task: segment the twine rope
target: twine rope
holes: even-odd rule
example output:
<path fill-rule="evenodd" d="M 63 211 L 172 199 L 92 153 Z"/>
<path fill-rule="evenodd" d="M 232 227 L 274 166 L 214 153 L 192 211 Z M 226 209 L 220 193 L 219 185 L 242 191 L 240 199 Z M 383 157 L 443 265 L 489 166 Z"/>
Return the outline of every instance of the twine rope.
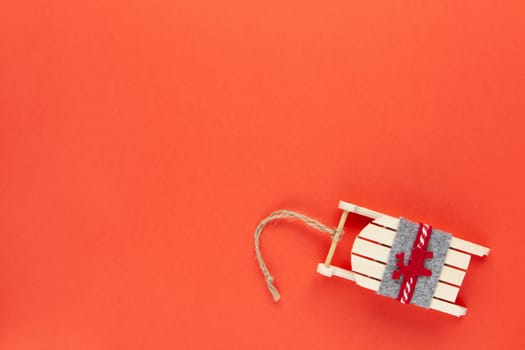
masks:
<path fill-rule="evenodd" d="M 330 234 L 333 238 L 336 233 L 336 230 L 328 227 L 318 221 L 303 214 L 288 210 L 277 210 L 261 221 L 257 227 L 254 234 L 255 250 L 257 260 L 260 268 L 263 274 L 268 288 L 273 298 L 274 302 L 276 302 L 280 299 L 280 295 L 277 289 L 273 284 L 274 280 L 265 263 L 262 256 L 260 246 L 260 237 L 265 226 L 269 223 L 275 220 L 286 219 L 298 219 L 307 225 L 316 230 Z"/>

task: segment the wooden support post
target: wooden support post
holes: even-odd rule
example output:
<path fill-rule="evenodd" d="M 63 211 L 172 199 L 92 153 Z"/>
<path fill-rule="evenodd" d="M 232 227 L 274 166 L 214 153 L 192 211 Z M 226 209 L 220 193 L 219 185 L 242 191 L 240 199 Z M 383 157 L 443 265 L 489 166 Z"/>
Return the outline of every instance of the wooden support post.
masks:
<path fill-rule="evenodd" d="M 335 252 L 336 247 L 343 234 L 343 230 L 349 211 L 345 210 L 343 210 L 338 226 L 334 235 L 332 239 L 332 242 L 330 247 L 324 264 L 327 267 L 331 266 L 330 265 Z"/>

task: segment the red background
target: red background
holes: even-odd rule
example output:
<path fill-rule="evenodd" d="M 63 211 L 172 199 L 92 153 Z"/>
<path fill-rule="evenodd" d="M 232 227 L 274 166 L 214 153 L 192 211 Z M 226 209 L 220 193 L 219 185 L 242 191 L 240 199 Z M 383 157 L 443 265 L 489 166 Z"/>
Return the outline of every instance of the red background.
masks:
<path fill-rule="evenodd" d="M 523 280 L 525 241 L 523 232 L 525 72 L 525 8 L 521 1 L 278 1 L 52 1 L 3 0 L 0 11 L 0 349 L 292 349 L 406 348 L 519 349 L 525 347 Z M 263 253 L 283 295 L 280 304 L 272 303 L 253 255 L 253 229 L 263 217 L 278 208 L 294 209 L 316 217 L 331 226 L 337 225 L 339 199 L 415 220 L 423 220 L 460 237 L 493 248 L 490 257 L 473 259 L 458 301 L 470 308 L 465 319 L 398 304 L 343 280 L 324 278 L 315 272 L 316 264 L 324 259 L 330 239 L 293 222 L 274 225 L 262 236 Z M 352 218 L 335 262 L 347 268 L 350 241 L 364 221 Z"/>

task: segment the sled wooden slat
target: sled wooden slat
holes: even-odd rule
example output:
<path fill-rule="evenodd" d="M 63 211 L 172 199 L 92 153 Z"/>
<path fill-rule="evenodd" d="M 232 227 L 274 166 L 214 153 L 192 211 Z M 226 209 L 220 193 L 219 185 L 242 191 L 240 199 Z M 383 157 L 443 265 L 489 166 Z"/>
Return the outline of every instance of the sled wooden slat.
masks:
<path fill-rule="evenodd" d="M 376 241 L 383 244 L 387 243 L 389 233 L 384 233 L 382 228 L 373 225 L 369 225 L 363 229 L 355 241 L 353 249 L 354 253 L 379 261 L 386 264 L 389 256 L 389 250 L 388 248 L 375 243 L 360 239 L 358 238 L 361 237 Z M 448 252 L 445 261 L 445 265 L 443 268 L 440 276 L 440 280 L 454 285 L 461 286 L 466 272 L 447 266 L 448 265 L 463 269 L 467 268 L 470 260 L 470 256 L 466 254 L 452 250 Z M 379 231 L 379 235 L 375 234 Z"/>
<path fill-rule="evenodd" d="M 372 241 L 391 247 L 393 243 L 394 239 L 396 233 L 388 229 L 378 226 L 374 224 L 369 224 L 359 233 L 359 237 L 365 238 Z M 445 260 L 445 264 L 463 269 L 467 269 L 469 264 L 470 259 L 470 255 L 457 251 L 449 249 Z M 364 255 L 364 254 L 358 253 Z"/>
<path fill-rule="evenodd" d="M 376 292 L 379 290 L 380 282 L 380 281 L 364 276 L 359 275 L 355 273 L 355 281 L 359 286 L 372 290 Z"/>
<path fill-rule="evenodd" d="M 352 255 L 351 258 L 352 271 L 377 279 L 382 280 L 386 265 L 382 263 L 364 258 L 356 255 Z M 453 302 L 456 300 L 459 290 L 459 288 L 440 282 L 438 282 L 434 295 L 435 297 L 449 301 Z"/>
<path fill-rule="evenodd" d="M 466 272 L 462 270 L 460 270 L 444 265 L 441 272 L 439 279 L 441 281 L 443 281 L 460 287 L 466 274 Z"/>
<path fill-rule="evenodd" d="M 459 292 L 459 288 L 451 285 L 440 282 L 437 283 L 436 289 L 433 296 L 434 297 L 446 300 L 451 302 L 455 302 L 458 294 Z"/>
<path fill-rule="evenodd" d="M 466 270 L 467 270 L 469 265 L 471 256 L 467 254 L 451 249 L 449 249 L 445 258 L 445 264 L 448 265 Z"/>
<path fill-rule="evenodd" d="M 375 278 L 381 279 L 383 275 L 386 265 L 377 261 L 372 260 L 361 257 L 356 255 L 352 255 L 351 258 L 352 270 Z M 444 282 L 458 286 L 461 286 L 466 272 L 461 270 L 455 269 L 448 266 L 443 266 L 440 276 L 439 280 Z"/>
<path fill-rule="evenodd" d="M 396 232 L 385 228 L 384 227 L 380 227 L 374 224 L 368 224 L 359 234 L 359 236 L 391 247 L 395 238 Z"/>
<path fill-rule="evenodd" d="M 353 249 L 352 247 L 352 252 L 381 262 L 386 263 L 388 259 L 390 252 L 390 248 L 374 243 L 361 239 L 357 237 L 354 242 Z"/>
<path fill-rule="evenodd" d="M 351 263 L 352 271 L 356 272 L 378 279 L 382 279 L 386 265 L 382 263 L 364 258 L 356 255 L 351 255 Z"/>
<path fill-rule="evenodd" d="M 458 317 L 463 316 L 466 314 L 467 308 L 454 304 L 437 299 L 433 298 L 431 302 L 430 307 L 432 309 L 446 313 Z"/>
<path fill-rule="evenodd" d="M 490 250 L 489 248 L 470 242 L 453 236 L 451 240 L 450 245 L 451 247 L 465 252 L 471 254 L 479 256 L 485 256 L 489 254 Z"/>
<path fill-rule="evenodd" d="M 444 301 L 439 299 L 433 298 L 430 305 L 430 308 L 439 311 L 444 312 L 457 317 L 466 315 L 466 308 Z M 360 286 L 377 292 L 379 289 L 380 282 L 374 279 L 356 274 L 355 279 L 356 283 Z"/>
<path fill-rule="evenodd" d="M 366 240 L 360 239 L 361 235 L 355 238 L 354 244 L 351 252 L 385 263 L 387 263 L 390 251 L 389 247 L 386 247 Z M 453 250 L 449 249 L 445 258 L 445 264 L 466 270 L 468 267 L 470 260 L 470 255 Z"/>

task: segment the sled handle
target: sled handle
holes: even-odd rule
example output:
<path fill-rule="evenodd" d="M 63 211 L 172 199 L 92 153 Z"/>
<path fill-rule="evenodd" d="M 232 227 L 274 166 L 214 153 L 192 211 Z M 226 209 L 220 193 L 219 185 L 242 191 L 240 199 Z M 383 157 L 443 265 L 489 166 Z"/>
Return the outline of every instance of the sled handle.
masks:
<path fill-rule="evenodd" d="M 343 230 L 346 220 L 350 211 L 343 209 L 343 213 L 341 215 L 338 226 L 337 225 L 336 231 L 332 238 L 332 242 L 330 247 L 324 264 L 326 266 L 324 267 L 329 267 L 333 258 L 337 245 L 343 234 Z"/>

